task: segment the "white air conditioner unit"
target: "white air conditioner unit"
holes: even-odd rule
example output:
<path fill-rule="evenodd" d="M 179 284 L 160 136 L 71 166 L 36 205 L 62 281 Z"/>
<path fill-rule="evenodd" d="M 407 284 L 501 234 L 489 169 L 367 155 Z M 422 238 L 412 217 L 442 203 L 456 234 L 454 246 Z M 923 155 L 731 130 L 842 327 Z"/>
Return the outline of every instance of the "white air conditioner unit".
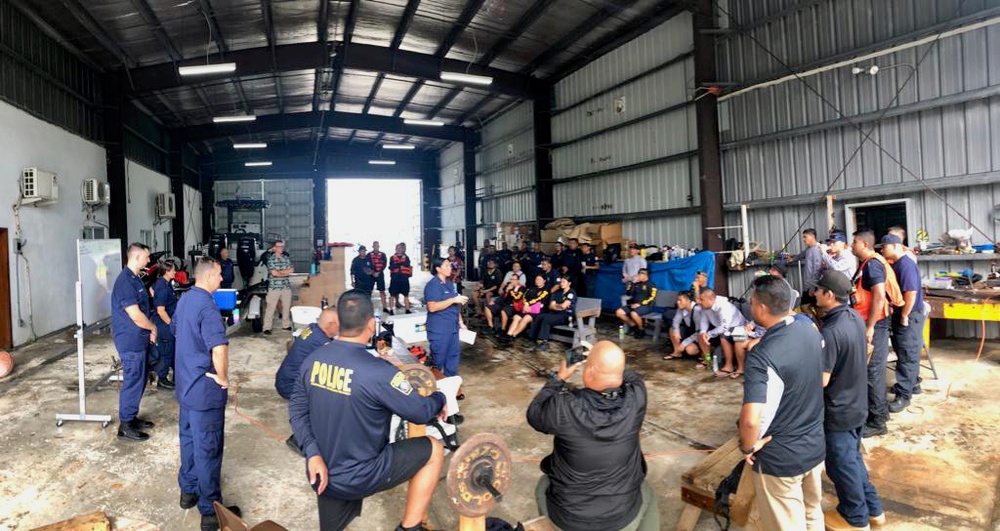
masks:
<path fill-rule="evenodd" d="M 161 193 L 156 196 L 156 217 L 159 219 L 172 219 L 176 217 L 175 201 L 174 194 L 170 193 Z"/>
<path fill-rule="evenodd" d="M 58 200 L 58 187 L 56 175 L 37 168 L 24 168 L 22 173 L 21 188 L 22 200 L 26 203 L 33 203 L 45 201 L 52 202 Z"/>
<path fill-rule="evenodd" d="M 87 179 L 83 181 L 82 200 L 85 205 L 106 205 L 109 201 L 109 193 L 110 189 L 107 183 L 96 179 Z"/>

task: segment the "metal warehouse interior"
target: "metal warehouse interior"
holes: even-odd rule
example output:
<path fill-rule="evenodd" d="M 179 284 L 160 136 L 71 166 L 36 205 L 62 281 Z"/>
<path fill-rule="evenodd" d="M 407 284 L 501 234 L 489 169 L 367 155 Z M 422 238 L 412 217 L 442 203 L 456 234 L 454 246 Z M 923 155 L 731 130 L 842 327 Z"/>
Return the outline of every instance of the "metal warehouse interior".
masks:
<path fill-rule="evenodd" d="M 1000 0 L 0 0 L 0 205 L 0 264 L 0 438 L 9 455 L 0 471 L 0 529 L 186 530 L 199 528 L 197 509 L 178 510 L 179 415 L 174 393 L 151 382 L 144 390 L 141 414 L 157 422 L 146 444 L 123 443 L 113 421 L 69 423 L 61 411 L 117 413 L 121 363 L 106 314 L 86 323 L 82 258 L 87 239 L 108 240 L 118 253 L 136 241 L 192 272 L 198 255 L 217 256 L 219 240 L 236 256 L 245 233 L 257 233 L 252 263 L 280 236 L 296 273 L 293 307 L 318 306 L 350 289 L 348 264 L 360 241 L 338 247 L 344 232 L 328 217 L 328 199 L 343 179 L 419 181 L 420 241 L 414 250 L 413 307 L 431 311 L 423 296 L 431 262 L 457 247 L 467 295 L 482 285 L 487 240 L 501 249 L 535 241 L 547 255 L 571 236 L 603 253 L 607 270 L 636 243 L 675 312 L 677 292 L 690 289 L 695 263 L 707 265 L 708 287 L 749 307 L 756 280 L 793 255 L 806 256 L 803 229 L 814 228 L 821 243 L 843 233 L 850 256 L 853 231 L 902 226 L 927 307 L 913 397 L 889 418 L 887 433 L 860 439 L 864 465 L 883 502 L 885 530 L 1000 530 L 1000 411 L 992 392 L 1000 372 L 1000 261 L 993 252 L 1000 234 Z M 721 376 L 670 356 L 679 343 L 642 320 L 633 339 L 614 313 L 626 288 L 616 270 L 609 289 L 593 294 L 597 323 L 569 326 L 573 348 L 585 329 L 616 344 L 649 390 L 640 440 L 658 524 L 643 529 L 711 530 L 729 525 L 714 490 L 742 457 L 743 366 Z M 270 520 L 282 529 L 319 529 L 315 494 L 302 476 L 304 459 L 288 449 L 289 409 L 272 384 L 294 336 L 258 324 L 265 300 L 244 273 L 235 315 L 226 312 L 230 377 L 221 481 L 226 503 L 237 502 L 248 525 Z M 553 440 L 524 422 L 528 405 L 565 358 L 562 352 L 500 341 L 475 308 L 462 315 L 479 337 L 461 348 L 464 420 L 448 420 L 463 442 L 485 432 L 503 441 L 495 493 L 470 483 L 487 515 L 539 531 L 557 528 L 542 516 L 534 491 Z M 486 530 L 486 517 L 454 494 L 462 448 L 448 458 L 423 520 L 430 529 Z M 349 530 L 394 529 L 408 504 L 404 486 L 372 495 Z M 758 510 L 737 492 L 732 499 L 733 529 L 768 529 Z M 392 204 L 360 196 L 352 220 L 392 215 Z M 793 298 L 811 293 L 803 262 L 786 268 Z M 842 510 L 827 461 L 821 496 L 825 511 Z M 887 383 L 902 385 L 895 334 Z M 49 192 L 27 191 L 28 177 L 50 183 Z M 384 234 L 386 255 L 403 236 Z"/>

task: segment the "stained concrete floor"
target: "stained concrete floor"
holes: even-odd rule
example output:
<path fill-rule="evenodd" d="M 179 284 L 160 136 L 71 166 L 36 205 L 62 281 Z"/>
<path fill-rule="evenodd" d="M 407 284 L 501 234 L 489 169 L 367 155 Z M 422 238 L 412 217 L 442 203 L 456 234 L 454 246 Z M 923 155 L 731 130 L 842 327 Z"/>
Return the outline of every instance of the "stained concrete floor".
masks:
<path fill-rule="evenodd" d="M 0 382 L 0 444 L 6 453 L 0 477 L 0 529 L 28 529 L 99 509 L 114 519 L 117 530 L 197 530 L 197 511 L 182 511 L 177 505 L 177 406 L 173 394 L 151 388 L 144 394 L 141 415 L 158 423 L 147 443 L 118 442 L 114 424 L 103 430 L 98 424 L 68 423 L 57 429 L 54 414 L 77 411 L 75 342 L 65 335 L 48 338 L 16 352 L 16 373 Z M 936 341 L 934 350 L 940 381 L 924 371 L 924 391 L 907 411 L 892 417 L 889 435 L 866 442 L 868 466 L 885 504 L 891 530 L 1000 529 L 998 503 L 1000 406 L 993 395 L 1000 372 L 1000 344 L 988 341 L 980 362 L 974 362 L 978 341 Z M 285 336 L 252 336 L 241 330 L 231 338 L 231 387 L 226 426 L 226 447 L 222 483 L 226 502 L 239 504 L 251 524 L 270 518 L 292 530 L 318 529 L 315 502 L 305 481 L 303 461 L 282 444 L 289 431 L 285 402 L 273 391 L 273 374 L 283 355 Z M 691 361 L 661 361 L 662 346 L 626 338 L 624 342 L 631 366 L 646 377 L 650 400 L 641 443 L 649 462 L 649 479 L 658 494 L 663 529 L 674 529 L 682 510 L 679 482 L 681 473 L 708 455 L 699 448 L 718 446 L 733 436 L 741 397 L 741 383 L 694 369 Z M 461 404 L 466 421 L 459 431 L 462 438 L 486 431 L 502 435 L 514 453 L 513 487 L 491 515 L 513 522 L 537 515 L 532 492 L 540 474 L 537 462 L 551 450 L 550 438 L 534 432 L 523 419 L 527 404 L 544 382 L 529 365 L 556 366 L 559 353 L 533 354 L 521 347 L 503 351 L 482 340 L 463 350 L 462 372 L 468 399 Z M 116 415 L 117 397 L 115 385 L 100 382 L 111 370 L 113 348 L 107 335 L 87 340 L 88 411 Z M 356 530 L 392 530 L 401 515 L 405 495 L 402 487 L 366 500 L 363 515 L 350 528 Z M 438 529 L 457 529 L 457 517 L 449 507 L 443 482 L 436 492 L 429 514 Z M 697 530 L 717 529 L 711 518 L 703 515 Z M 614 325 L 608 320 L 600 325 L 602 338 L 614 334 Z M 824 505 L 831 508 L 837 502 L 828 481 Z"/>

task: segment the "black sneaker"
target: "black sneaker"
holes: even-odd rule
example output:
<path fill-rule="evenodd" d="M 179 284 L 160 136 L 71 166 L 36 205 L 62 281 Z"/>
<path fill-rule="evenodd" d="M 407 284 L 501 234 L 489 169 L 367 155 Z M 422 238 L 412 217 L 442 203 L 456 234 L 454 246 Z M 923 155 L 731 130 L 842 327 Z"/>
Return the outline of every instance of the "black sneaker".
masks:
<path fill-rule="evenodd" d="M 918 395 L 922 394 L 922 389 L 920 384 L 919 383 L 915 385 L 911 391 L 912 396 L 913 395 Z"/>
<path fill-rule="evenodd" d="M 646 333 L 644 329 L 638 328 L 635 330 L 634 337 L 637 339 L 642 339 L 646 337 Z"/>
<path fill-rule="evenodd" d="M 546 351 L 549 349 L 549 345 L 548 341 L 541 341 L 536 345 L 535 350 L 538 351 Z"/>
<path fill-rule="evenodd" d="M 215 514 L 201 515 L 201 531 L 219 531 L 219 526 L 218 519 Z M 237 517 L 242 517 L 242 513 L 239 507 L 235 505 L 225 507 Z"/>
<path fill-rule="evenodd" d="M 384 311 L 389 315 L 394 315 L 394 311 L 390 309 L 388 309 Z"/>
<path fill-rule="evenodd" d="M 159 378 L 157 382 L 157 386 L 159 389 L 170 390 L 174 390 L 176 386 L 175 387 L 175 383 L 168 378 Z"/>
<path fill-rule="evenodd" d="M 886 435 L 888 432 L 887 427 L 884 423 L 878 426 L 866 423 L 863 427 L 861 434 L 861 438 L 869 438 L 869 437 Z"/>
<path fill-rule="evenodd" d="M 892 413 L 897 413 L 901 412 L 907 408 L 910 404 L 910 399 L 902 398 L 898 397 L 888 404 L 888 410 Z"/>
<path fill-rule="evenodd" d="M 182 491 L 180 496 L 180 500 L 179 502 L 180 508 L 186 510 L 194 507 L 197 503 L 199 497 L 197 493 L 187 493 Z"/>
<path fill-rule="evenodd" d="M 408 314 L 412 314 L 412 311 L 408 309 L 404 311 L 406 312 L 404 313 Z"/>
<path fill-rule="evenodd" d="M 123 423 L 120 423 L 117 435 L 118 438 L 124 440 L 136 441 L 141 442 L 149 439 L 149 434 L 140 431 L 134 427 L 128 422 Z"/>
<path fill-rule="evenodd" d="M 153 422 L 142 419 L 136 416 L 130 423 L 132 427 L 138 430 L 142 430 L 154 428 L 155 424 Z"/>
<path fill-rule="evenodd" d="M 456 426 L 461 425 L 464 421 L 464 416 L 460 414 L 453 414 L 445 419 L 445 421 L 451 424 Z"/>
<path fill-rule="evenodd" d="M 272 331 L 270 330 L 264 330 L 263 333 L 265 335 L 271 335 L 272 333 Z"/>

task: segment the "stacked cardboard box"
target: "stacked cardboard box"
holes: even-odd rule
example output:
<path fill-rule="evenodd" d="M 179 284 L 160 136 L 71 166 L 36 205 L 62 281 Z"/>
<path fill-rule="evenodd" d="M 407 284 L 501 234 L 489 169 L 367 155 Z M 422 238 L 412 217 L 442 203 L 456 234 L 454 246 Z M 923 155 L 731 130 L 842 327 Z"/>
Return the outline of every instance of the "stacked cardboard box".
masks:
<path fill-rule="evenodd" d="M 320 261 L 319 274 L 310 276 L 308 283 L 299 290 L 297 305 L 320 307 L 322 298 L 326 297 L 331 305 L 335 305 L 338 298 L 347 288 L 346 276 L 345 247 L 332 247 L 331 252 L 331 260 Z"/>
<path fill-rule="evenodd" d="M 551 253 L 555 242 L 561 242 L 565 243 L 571 238 L 575 238 L 581 243 L 589 243 L 599 252 L 604 250 L 608 244 L 623 243 L 622 222 L 606 223 L 588 223 L 574 224 L 570 219 L 561 219 L 548 224 L 541 232 L 542 252 Z"/>

